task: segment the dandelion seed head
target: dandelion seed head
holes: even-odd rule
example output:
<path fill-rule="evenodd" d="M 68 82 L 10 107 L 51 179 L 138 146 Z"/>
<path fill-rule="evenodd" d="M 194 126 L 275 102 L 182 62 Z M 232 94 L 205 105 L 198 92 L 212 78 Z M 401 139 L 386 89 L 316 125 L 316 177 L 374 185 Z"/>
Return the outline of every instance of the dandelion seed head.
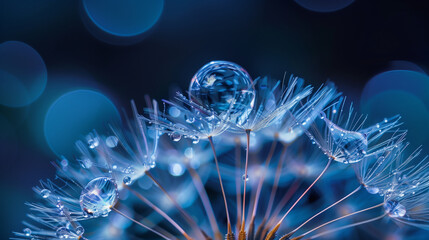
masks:
<path fill-rule="evenodd" d="M 315 207 L 325 205 L 356 183 L 353 170 L 361 186 L 346 196 L 358 197 L 337 206 L 336 213 L 341 216 L 355 213 L 368 202 L 378 202 L 377 209 L 384 207 L 384 215 L 394 221 L 429 229 L 429 175 L 427 158 L 419 156 L 421 148 L 409 154 L 406 150 L 405 131 L 398 129 L 400 117 L 395 116 L 367 126 L 365 117 L 354 112 L 352 105 L 345 107 L 345 100 L 331 83 L 324 84 L 315 91 L 300 78 L 292 76 L 286 81 L 276 81 L 266 77 L 252 81 L 245 70 L 233 63 L 216 61 L 206 65 L 193 77 L 188 98 L 178 93 L 173 100 L 163 100 L 161 104 L 148 98 L 147 107 L 141 115 L 132 102 L 133 116 L 120 125 L 110 126 L 107 132 L 92 131 L 76 142 L 77 159 L 60 157 L 53 165 L 58 169 L 56 180 L 41 181 L 41 185 L 34 188 L 40 201 L 28 204 L 30 210 L 29 219 L 21 233 L 16 233 L 16 239 L 89 239 L 121 239 L 143 238 L 156 239 L 153 231 L 158 231 L 168 239 L 181 239 L 180 233 L 186 232 L 193 239 L 201 239 L 204 234 L 214 239 L 222 239 L 220 235 L 228 227 L 222 207 L 237 197 L 237 212 L 230 209 L 231 219 L 245 217 L 245 235 L 251 236 L 249 220 L 255 224 L 266 223 L 269 229 L 289 205 L 296 206 L 279 229 L 279 233 L 314 216 Z M 312 224 L 331 219 L 329 214 L 319 216 Z M 245 191 L 248 195 L 246 204 L 238 200 Z M 363 201 L 361 194 L 373 194 L 373 199 Z M 330 232 L 346 224 L 327 226 Z M 344 164 L 331 164 L 332 160 L 352 165 L 353 169 Z M 348 218 L 345 222 L 353 224 L 357 218 Z M 220 192 L 225 192 L 225 203 L 220 196 Z M 219 184 L 223 182 L 224 189 L 219 192 Z M 335 237 L 345 237 L 336 232 Z M 214 218 L 208 217 L 212 210 Z M 359 188 L 367 190 L 358 193 Z"/>

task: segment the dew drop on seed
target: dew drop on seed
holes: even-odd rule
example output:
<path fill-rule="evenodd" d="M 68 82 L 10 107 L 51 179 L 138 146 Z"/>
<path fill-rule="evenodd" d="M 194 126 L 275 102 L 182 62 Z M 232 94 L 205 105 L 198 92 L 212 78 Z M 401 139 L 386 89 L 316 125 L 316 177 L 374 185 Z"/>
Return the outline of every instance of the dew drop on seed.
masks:
<path fill-rule="evenodd" d="M 76 226 L 75 232 L 78 236 L 82 236 L 85 230 L 84 227 L 80 226 L 78 226 L 77 228 Z"/>
<path fill-rule="evenodd" d="M 243 123 L 250 113 L 254 103 L 256 94 L 255 93 L 256 90 L 252 87 L 252 81 L 250 76 L 245 69 L 234 63 L 225 61 L 212 61 L 201 68 L 193 77 L 189 89 L 189 98 L 204 107 L 220 115 L 227 112 L 231 118 L 230 121 L 239 124 Z"/>
<path fill-rule="evenodd" d="M 192 142 L 194 144 L 198 144 L 200 140 L 199 137 L 196 136 L 191 139 L 193 139 Z"/>
<path fill-rule="evenodd" d="M 42 197 L 46 199 L 47 198 L 50 196 L 51 192 L 51 191 L 47 189 L 42 189 L 40 193 Z"/>
<path fill-rule="evenodd" d="M 335 156 L 335 160 L 340 162 L 351 163 L 355 163 L 361 161 L 365 157 L 368 146 L 368 142 L 366 137 L 362 133 L 354 131 L 348 131 L 341 128 L 334 124 L 329 120 L 325 119 L 326 122 L 329 126 L 331 130 L 330 134 L 334 141 L 335 145 L 335 151 L 338 152 Z"/>
<path fill-rule="evenodd" d="M 107 137 L 105 141 L 107 146 L 110 148 L 113 148 L 117 146 L 118 144 L 118 138 L 115 136 L 111 136 Z"/>
<path fill-rule="evenodd" d="M 187 123 L 191 123 L 190 124 L 195 122 L 195 117 L 187 115 L 185 115 L 185 119 Z"/>
<path fill-rule="evenodd" d="M 181 140 L 182 136 L 182 135 L 176 132 L 174 132 L 170 134 L 170 138 L 174 141 L 177 142 Z"/>
<path fill-rule="evenodd" d="M 89 135 L 87 142 L 90 149 L 93 149 L 99 146 L 99 139 L 96 137 L 90 137 Z"/>
<path fill-rule="evenodd" d="M 401 204 L 396 201 L 390 200 L 389 200 L 384 203 L 384 209 L 387 214 L 391 217 L 398 218 L 396 217 L 401 217 L 405 216 L 406 212 L 406 208 Z"/>
<path fill-rule="evenodd" d="M 23 231 L 26 236 L 30 236 L 32 232 L 30 228 L 25 228 Z"/>
<path fill-rule="evenodd" d="M 113 179 L 105 177 L 100 177 L 92 180 L 88 183 L 82 191 L 80 197 L 80 204 L 83 211 L 96 217 L 109 212 L 118 199 L 118 191 L 117 186 Z"/>
<path fill-rule="evenodd" d="M 71 235 L 69 230 L 65 227 L 59 227 L 56 231 L 56 237 L 60 238 L 61 239 L 65 238 L 69 238 L 70 234 Z"/>
<path fill-rule="evenodd" d="M 131 177 L 127 176 L 126 175 L 123 179 L 123 183 L 126 185 L 131 185 L 132 184 L 132 180 Z"/>
<path fill-rule="evenodd" d="M 376 194 L 380 192 L 378 191 L 380 191 L 378 187 L 372 186 L 365 186 L 366 189 L 368 193 L 372 194 Z"/>

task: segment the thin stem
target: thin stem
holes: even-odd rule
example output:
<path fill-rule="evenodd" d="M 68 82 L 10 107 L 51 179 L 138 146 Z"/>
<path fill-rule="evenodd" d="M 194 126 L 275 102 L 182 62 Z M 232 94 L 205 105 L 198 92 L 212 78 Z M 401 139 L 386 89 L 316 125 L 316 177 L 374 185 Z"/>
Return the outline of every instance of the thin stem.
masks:
<path fill-rule="evenodd" d="M 211 136 L 209 136 L 208 139 L 210 143 L 214 156 L 218 177 L 220 185 L 223 198 L 224 202 L 227 220 L 227 225 L 228 230 L 227 234 L 232 234 L 231 225 L 228 208 L 228 206 L 224 189 L 220 172 L 219 165 L 216 152 L 214 145 L 213 140 Z"/>
<path fill-rule="evenodd" d="M 278 216 L 283 208 L 289 201 L 294 195 L 297 190 L 298 190 L 302 183 L 302 180 L 298 178 L 296 179 L 295 179 L 291 186 L 286 193 L 282 198 L 274 211 L 267 224 L 262 234 L 262 236 L 268 235 L 267 234 L 268 230 L 274 225 L 274 223 L 278 217 Z"/>
<path fill-rule="evenodd" d="M 184 231 L 182 227 L 178 224 L 170 217 L 163 211 L 146 198 L 145 197 L 129 187 L 130 186 L 124 185 L 124 188 L 128 189 L 129 191 L 146 204 L 151 208 L 157 212 L 175 227 L 186 239 L 191 240 L 193 239 Z"/>
<path fill-rule="evenodd" d="M 145 171 L 145 173 L 158 187 L 167 197 L 173 204 L 176 208 L 185 218 L 190 225 L 193 226 L 194 229 L 199 229 L 199 230 L 203 236 L 206 236 L 207 235 L 197 224 L 192 218 L 180 205 L 175 198 L 172 197 L 161 184 L 160 182 L 156 180 L 156 179 L 149 171 Z"/>
<path fill-rule="evenodd" d="M 356 189 L 344 197 L 327 207 L 310 218 L 288 234 L 286 235 L 289 237 L 294 233 L 297 231 L 313 219 L 320 215 L 321 214 L 326 211 L 343 201 L 351 196 L 357 192 L 361 189 L 361 185 L 359 185 Z"/>
<path fill-rule="evenodd" d="M 237 219 L 237 225 L 236 223 L 237 232 L 239 231 L 241 223 L 241 170 L 240 172 L 241 166 L 241 147 L 240 140 L 241 139 L 237 138 L 236 143 L 236 149 L 235 153 L 236 163 L 236 191 Z"/>
<path fill-rule="evenodd" d="M 287 146 L 289 146 L 285 144 L 282 150 L 276 171 L 275 175 L 275 179 L 270 196 L 269 201 L 266 212 L 264 218 L 266 220 L 271 212 L 275 198 L 276 192 L 278 187 L 279 179 L 280 181 L 281 172 L 283 164 L 283 160 L 286 154 Z"/>
<path fill-rule="evenodd" d="M 356 214 L 371 210 L 372 209 L 382 206 L 383 206 L 384 202 L 379 204 L 378 204 L 374 206 L 363 209 L 352 213 L 347 214 L 338 218 L 332 220 L 318 226 L 310 230 L 299 236 L 299 239 L 307 235 L 312 232 L 317 230 L 327 225 L 340 220 L 346 218 L 350 216 L 356 215 Z"/>
<path fill-rule="evenodd" d="M 213 210 L 213 209 L 201 179 L 197 172 L 191 167 L 187 164 L 187 169 L 190 174 L 194 184 L 197 190 L 204 207 L 206 213 L 208 217 L 210 224 L 215 236 L 215 239 L 222 239 L 222 236 L 219 230 Z"/>
<path fill-rule="evenodd" d="M 252 130 L 247 129 L 246 132 L 247 144 L 246 151 L 245 170 L 244 179 L 243 196 L 242 217 L 241 230 L 239 231 L 244 232 L 245 224 L 245 211 L 246 193 L 247 181 L 248 173 L 247 175 L 248 169 L 249 154 L 250 140 L 250 131 Z"/>
<path fill-rule="evenodd" d="M 351 224 L 346 225 L 341 227 L 336 228 L 326 231 L 322 232 L 311 237 L 308 239 L 314 239 L 322 236 L 325 235 L 342 230 L 349 228 L 358 226 L 364 224 L 368 223 L 381 219 L 386 216 L 386 213 L 382 215 L 374 218 L 359 222 Z"/>
<path fill-rule="evenodd" d="M 332 158 L 330 157 L 327 164 L 323 170 L 319 175 L 313 182 L 301 195 L 289 209 L 278 222 L 274 228 L 269 232 L 268 237 L 274 236 L 276 232 L 286 217 L 292 210 L 300 201 L 306 194 L 315 184 L 323 175 L 326 172 L 332 161 Z"/>
<path fill-rule="evenodd" d="M 265 165 L 263 173 L 259 181 L 256 193 L 255 201 L 253 207 L 252 214 L 252 218 L 255 218 L 259 201 L 260 196 L 262 188 L 265 178 L 266 174 L 266 170 L 268 169 L 270 162 L 274 154 L 275 149 L 277 145 L 277 137 L 275 137 L 272 143 L 269 153 L 265 162 Z"/>
<path fill-rule="evenodd" d="M 315 184 L 323 175 L 326 171 L 330 165 L 332 161 L 332 158 L 329 158 L 328 162 L 324 169 L 323 170 L 319 175 L 313 182 L 302 194 L 290 208 L 284 215 L 279 222 L 280 224 L 292 210 L 300 201 L 306 194 Z"/>
<path fill-rule="evenodd" d="M 170 240 L 172 239 L 170 238 L 169 238 L 155 230 L 134 219 L 130 217 L 124 213 L 123 213 L 117 209 L 116 208 L 112 208 L 112 210 L 126 218 L 130 220 L 136 224 L 148 230 L 165 239 Z"/>
<path fill-rule="evenodd" d="M 268 228 L 266 228 L 266 223 L 268 227 L 271 222 L 270 220 L 267 224 L 267 221 L 271 213 L 275 198 L 281 174 L 284 159 L 286 155 L 286 151 L 288 146 L 288 144 L 283 144 L 283 148 L 278 161 L 276 169 L 274 184 L 273 184 L 269 199 L 268 205 L 263 219 L 257 230 L 256 237 L 257 240 L 262 240 L 268 230 Z M 286 195 L 285 194 L 286 200 L 284 197 L 281 201 L 280 203 L 281 205 L 284 200 L 285 204 L 288 200 L 288 194 L 293 187 L 288 190 L 288 191 Z M 296 185 L 295 182 L 291 185 Z M 283 206 L 279 208 L 283 208 Z"/>

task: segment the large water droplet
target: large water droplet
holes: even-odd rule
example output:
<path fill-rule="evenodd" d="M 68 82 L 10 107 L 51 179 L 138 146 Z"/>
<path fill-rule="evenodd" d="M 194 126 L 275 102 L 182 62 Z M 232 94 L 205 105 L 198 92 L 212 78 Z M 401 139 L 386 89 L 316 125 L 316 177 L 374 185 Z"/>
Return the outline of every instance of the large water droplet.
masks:
<path fill-rule="evenodd" d="M 88 183 L 82 191 L 80 198 L 80 203 L 82 210 L 97 217 L 104 214 L 108 213 L 116 202 L 118 198 L 118 191 L 117 186 L 113 179 L 105 177 L 100 177 L 92 180 Z"/>
<path fill-rule="evenodd" d="M 387 214 L 391 217 L 403 217 L 406 213 L 406 208 L 401 204 L 396 201 L 390 200 L 389 200 L 384 203 L 384 209 Z"/>
<path fill-rule="evenodd" d="M 248 175 L 244 175 L 243 173 L 242 180 L 244 181 L 248 181 L 249 179 Z"/>
<path fill-rule="evenodd" d="M 325 118 L 325 120 L 330 130 L 330 133 L 333 139 L 336 146 L 334 146 L 334 160 L 344 163 L 353 163 L 361 161 L 365 157 L 368 147 L 368 143 L 367 139 L 365 135 L 359 132 L 353 131 L 348 131 L 341 128 L 334 124 L 330 121 Z"/>
<path fill-rule="evenodd" d="M 225 61 L 212 61 L 201 68 L 193 77 L 189 89 L 189 98 L 194 101 L 215 112 L 219 115 L 223 113 L 230 113 L 231 122 L 239 124 L 246 120 L 247 117 L 252 110 L 255 99 L 255 90 L 252 86 L 252 81 L 250 76 L 245 69 L 234 63 Z"/>

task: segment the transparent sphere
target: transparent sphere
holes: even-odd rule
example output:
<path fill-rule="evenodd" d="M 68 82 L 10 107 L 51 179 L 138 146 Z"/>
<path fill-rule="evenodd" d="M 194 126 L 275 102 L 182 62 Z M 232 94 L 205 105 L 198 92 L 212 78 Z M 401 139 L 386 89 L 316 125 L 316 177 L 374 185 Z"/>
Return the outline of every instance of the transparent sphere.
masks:
<path fill-rule="evenodd" d="M 105 215 L 109 212 L 116 202 L 118 198 L 118 191 L 117 186 L 113 179 L 105 177 L 100 177 L 92 180 L 88 183 L 82 191 L 80 198 L 80 204 L 83 211 L 96 217 L 101 215 Z"/>
<path fill-rule="evenodd" d="M 334 156 L 334 160 L 344 163 L 348 164 L 349 163 L 355 163 L 361 161 L 366 155 L 368 147 L 368 143 L 367 139 L 365 135 L 359 132 L 353 131 L 349 131 L 345 130 L 330 122 L 329 125 L 329 130 L 332 137 L 336 146 Z"/>
<path fill-rule="evenodd" d="M 219 115 L 223 113 L 228 113 L 231 121 L 239 124 L 243 122 L 252 110 L 255 99 L 256 92 L 253 86 L 251 78 L 245 69 L 234 63 L 225 61 L 212 61 L 201 68 L 193 77 L 189 89 L 189 98 L 194 101 L 215 112 Z"/>
<path fill-rule="evenodd" d="M 387 214 L 391 217 L 401 217 L 405 216 L 406 212 L 406 208 L 401 204 L 396 201 L 390 200 L 389 200 L 384 203 L 384 209 Z"/>
<path fill-rule="evenodd" d="M 69 238 L 71 235 L 70 229 L 69 231 L 66 227 L 59 227 L 56 231 L 56 237 L 61 239 L 65 238 Z"/>
<path fill-rule="evenodd" d="M 366 189 L 368 193 L 372 194 L 376 194 L 380 192 L 380 189 L 378 187 L 374 186 L 365 186 L 365 190 Z"/>

